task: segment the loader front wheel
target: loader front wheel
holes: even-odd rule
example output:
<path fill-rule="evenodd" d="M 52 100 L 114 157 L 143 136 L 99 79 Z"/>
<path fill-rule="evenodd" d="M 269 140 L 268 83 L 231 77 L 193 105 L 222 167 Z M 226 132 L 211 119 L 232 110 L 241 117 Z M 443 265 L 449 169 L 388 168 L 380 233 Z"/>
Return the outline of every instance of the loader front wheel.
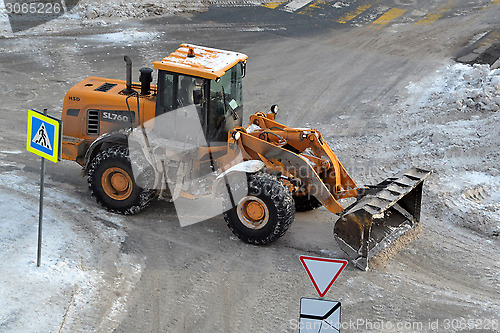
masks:
<path fill-rule="evenodd" d="M 119 146 L 115 146 L 102 151 L 97 154 L 90 165 L 88 172 L 88 181 L 92 196 L 94 196 L 97 202 L 110 211 L 126 215 L 138 213 L 147 207 L 154 197 L 156 193 L 154 190 L 144 189 L 137 185 L 133 176 L 132 169 L 128 155 L 129 151 L 127 147 Z"/>
<path fill-rule="evenodd" d="M 248 193 L 242 196 L 234 193 L 231 199 L 228 194 L 224 199 L 224 205 L 226 209 L 224 217 L 230 230 L 239 238 L 244 241 L 251 244 L 262 245 L 270 243 L 283 236 L 290 226 L 294 219 L 295 209 L 294 202 L 291 194 L 281 181 L 274 176 L 264 172 L 258 172 L 257 174 L 247 174 L 248 186 Z"/>

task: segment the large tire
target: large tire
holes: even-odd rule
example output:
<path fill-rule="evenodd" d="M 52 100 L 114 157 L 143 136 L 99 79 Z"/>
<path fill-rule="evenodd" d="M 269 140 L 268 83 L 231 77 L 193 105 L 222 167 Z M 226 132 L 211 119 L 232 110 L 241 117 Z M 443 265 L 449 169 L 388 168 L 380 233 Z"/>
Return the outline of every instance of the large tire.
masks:
<path fill-rule="evenodd" d="M 113 212 L 128 215 L 138 213 L 147 207 L 155 196 L 156 191 L 149 189 L 143 189 L 136 184 L 133 174 L 129 158 L 129 148 L 121 146 L 115 146 L 99 152 L 90 165 L 88 172 L 88 181 L 91 194 L 95 197 L 96 201 L 108 210 Z"/>
<path fill-rule="evenodd" d="M 247 175 L 248 183 L 248 193 L 244 195 L 233 193 L 233 200 L 228 196 L 224 197 L 224 205 L 226 209 L 224 217 L 230 230 L 239 238 L 245 242 L 252 244 L 261 245 L 270 243 L 283 236 L 290 226 L 294 219 L 295 209 L 294 202 L 291 194 L 283 183 L 275 177 L 265 172 L 260 172 Z"/>
<path fill-rule="evenodd" d="M 307 195 L 301 196 L 295 196 L 293 197 L 295 202 L 295 208 L 297 212 L 306 212 L 311 211 L 318 208 L 322 206 L 321 202 L 319 202 L 315 197 Z"/>

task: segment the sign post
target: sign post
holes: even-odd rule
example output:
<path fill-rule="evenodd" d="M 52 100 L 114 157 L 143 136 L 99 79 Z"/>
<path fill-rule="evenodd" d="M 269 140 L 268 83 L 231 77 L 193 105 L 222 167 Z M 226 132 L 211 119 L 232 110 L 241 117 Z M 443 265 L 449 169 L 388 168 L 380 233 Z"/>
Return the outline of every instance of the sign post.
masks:
<path fill-rule="evenodd" d="M 44 186 L 45 164 L 45 158 L 55 163 L 61 158 L 61 142 L 62 125 L 61 120 L 48 116 L 45 108 L 43 114 L 35 110 L 28 110 L 28 119 L 27 142 L 26 146 L 27 150 L 41 157 L 40 189 L 39 210 L 38 242 L 37 253 L 37 267 L 41 266 L 42 227 L 43 217 L 43 198 Z"/>
<path fill-rule="evenodd" d="M 320 333 L 333 332 L 340 332 L 341 322 L 341 302 L 326 300 L 323 298 L 331 287 L 340 274 L 347 265 L 348 261 L 344 260 L 305 256 L 300 256 L 300 260 L 321 299 L 301 298 L 300 313 L 299 333 L 322 332 Z"/>
<path fill-rule="evenodd" d="M 42 237 L 42 233 L 43 211 L 43 198 L 44 186 L 45 164 L 45 160 L 42 156 L 41 161 L 40 186 L 39 212 L 38 238 L 37 247 L 37 267 L 40 267 L 41 263 L 41 253 Z"/>

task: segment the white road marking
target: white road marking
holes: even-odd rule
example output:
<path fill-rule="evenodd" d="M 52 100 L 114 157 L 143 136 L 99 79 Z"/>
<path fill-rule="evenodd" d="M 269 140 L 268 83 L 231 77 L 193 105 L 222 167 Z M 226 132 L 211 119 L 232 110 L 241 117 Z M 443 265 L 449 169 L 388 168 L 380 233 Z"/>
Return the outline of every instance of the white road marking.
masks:
<path fill-rule="evenodd" d="M 286 6 L 282 9 L 285 11 L 290 12 L 294 12 L 299 9 L 305 6 L 311 2 L 313 1 L 311 0 L 294 0 L 285 5 Z"/>

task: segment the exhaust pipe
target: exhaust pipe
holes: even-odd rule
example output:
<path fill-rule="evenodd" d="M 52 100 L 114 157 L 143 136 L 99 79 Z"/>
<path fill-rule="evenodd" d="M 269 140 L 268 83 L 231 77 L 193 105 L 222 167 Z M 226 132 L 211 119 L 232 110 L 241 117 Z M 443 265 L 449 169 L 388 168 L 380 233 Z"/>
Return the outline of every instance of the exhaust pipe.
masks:
<path fill-rule="evenodd" d="M 141 83 L 141 95 L 149 95 L 150 93 L 150 84 L 152 81 L 152 75 L 153 69 L 147 67 L 139 69 L 140 75 L 139 80 Z"/>
<path fill-rule="evenodd" d="M 127 56 L 124 56 L 124 60 L 126 63 L 126 88 L 123 92 L 126 94 L 130 94 L 134 92 L 134 90 L 132 90 L 132 63 L 131 59 Z"/>

